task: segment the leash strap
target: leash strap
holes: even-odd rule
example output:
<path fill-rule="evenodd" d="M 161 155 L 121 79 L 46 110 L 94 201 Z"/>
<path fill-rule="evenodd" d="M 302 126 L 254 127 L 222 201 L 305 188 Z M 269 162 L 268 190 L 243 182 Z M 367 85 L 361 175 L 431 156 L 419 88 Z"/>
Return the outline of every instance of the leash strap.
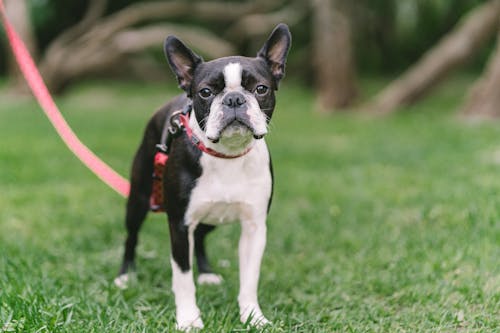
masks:
<path fill-rule="evenodd" d="M 50 94 L 32 58 L 23 42 L 7 18 L 3 0 L 0 0 L 0 15 L 12 50 L 16 61 L 28 84 L 38 102 L 51 123 L 63 141 L 82 163 L 86 165 L 93 173 L 114 190 L 124 197 L 128 196 L 130 190 L 130 186 L 129 182 L 115 171 L 98 157 L 86 146 L 77 137 L 61 114 Z"/>
<path fill-rule="evenodd" d="M 156 146 L 157 148 L 157 150 L 161 150 L 168 154 L 169 146 L 169 145 L 167 142 L 167 141 L 169 134 L 169 127 L 170 119 L 167 118 L 164 125 L 162 132 L 160 143 Z"/>
<path fill-rule="evenodd" d="M 152 182 L 152 189 L 150 197 L 150 210 L 154 212 L 161 212 L 165 211 L 164 202 L 163 179 L 164 171 L 166 164 L 168 160 L 168 156 L 165 152 L 161 151 L 157 151 L 154 157 L 153 167 Z"/>
<path fill-rule="evenodd" d="M 161 212 L 165 211 L 163 181 L 164 171 L 168 160 L 168 156 L 173 138 L 180 136 L 183 131 L 183 126 L 180 120 L 178 119 L 180 115 L 190 114 L 191 108 L 191 104 L 189 104 L 182 110 L 174 111 L 171 116 L 166 118 L 162 131 L 160 143 L 156 145 L 156 151 L 153 162 L 152 187 L 152 191 L 150 197 L 150 210 L 154 212 Z"/>
<path fill-rule="evenodd" d="M 175 111 L 170 117 L 166 117 L 163 127 L 160 143 L 156 145 L 156 151 L 153 162 L 152 187 L 150 198 L 150 210 L 154 212 L 161 212 L 165 211 L 164 200 L 163 177 L 166 164 L 168 160 L 168 156 L 170 149 L 171 143 L 174 137 L 180 135 L 181 131 L 181 127 L 176 118 L 181 111 Z"/>

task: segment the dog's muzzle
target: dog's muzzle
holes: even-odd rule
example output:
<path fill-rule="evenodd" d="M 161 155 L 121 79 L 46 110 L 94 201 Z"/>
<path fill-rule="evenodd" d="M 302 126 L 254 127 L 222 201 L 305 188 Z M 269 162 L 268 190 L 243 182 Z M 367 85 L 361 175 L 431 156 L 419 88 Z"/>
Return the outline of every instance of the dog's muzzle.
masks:
<path fill-rule="evenodd" d="M 224 96 L 221 104 L 222 112 L 222 116 L 220 119 L 215 136 L 207 136 L 213 143 L 217 143 L 224 131 L 234 128 L 235 132 L 239 129 L 243 136 L 245 131 L 249 131 L 255 139 L 262 139 L 266 133 L 257 133 L 254 125 L 249 115 L 249 104 L 243 94 L 239 92 L 230 92 Z"/>

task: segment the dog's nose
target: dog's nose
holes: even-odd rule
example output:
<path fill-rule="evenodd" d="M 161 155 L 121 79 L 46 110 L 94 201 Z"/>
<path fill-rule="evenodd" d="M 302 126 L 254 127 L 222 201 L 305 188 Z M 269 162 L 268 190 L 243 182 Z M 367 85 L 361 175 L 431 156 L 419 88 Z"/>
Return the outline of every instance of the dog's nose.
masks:
<path fill-rule="evenodd" d="M 246 100 L 242 93 L 236 92 L 232 92 L 227 94 L 226 94 L 223 99 L 222 104 L 231 108 L 236 108 L 241 106 L 246 103 Z"/>

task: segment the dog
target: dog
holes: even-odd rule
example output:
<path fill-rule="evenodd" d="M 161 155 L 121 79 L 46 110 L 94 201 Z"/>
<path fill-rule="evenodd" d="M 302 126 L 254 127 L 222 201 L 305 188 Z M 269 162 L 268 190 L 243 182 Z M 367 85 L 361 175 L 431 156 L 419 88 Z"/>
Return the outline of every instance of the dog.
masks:
<path fill-rule="evenodd" d="M 242 227 L 239 249 L 240 289 L 238 299 L 241 322 L 260 327 L 269 323 L 259 307 L 257 292 L 261 261 L 266 243 L 266 220 L 273 192 L 273 173 L 270 155 L 264 139 L 275 107 L 275 92 L 285 73 L 286 60 L 291 43 L 291 34 L 286 24 L 278 24 L 255 57 L 229 56 L 206 62 L 176 37 L 170 35 L 163 44 L 166 58 L 184 93 L 172 100 L 155 113 L 147 125 L 143 138 L 133 161 L 131 176 L 131 188 L 126 208 L 126 225 L 127 233 L 123 262 L 115 283 L 120 287 L 125 287 L 133 269 L 139 230 L 149 210 L 153 184 L 154 160 L 158 144 L 165 133 L 165 124 L 172 123 L 179 110 L 188 110 L 183 114 L 190 117 L 170 143 L 168 158 L 162 176 L 163 204 L 168 217 L 171 245 L 172 288 L 175 297 L 177 329 L 186 330 L 204 327 L 195 296 L 195 285 L 193 275 L 193 255 L 197 256 L 198 283 L 220 283 L 222 278 L 214 273 L 208 261 L 204 246 L 205 236 L 217 226 L 225 223 L 239 221 Z"/>

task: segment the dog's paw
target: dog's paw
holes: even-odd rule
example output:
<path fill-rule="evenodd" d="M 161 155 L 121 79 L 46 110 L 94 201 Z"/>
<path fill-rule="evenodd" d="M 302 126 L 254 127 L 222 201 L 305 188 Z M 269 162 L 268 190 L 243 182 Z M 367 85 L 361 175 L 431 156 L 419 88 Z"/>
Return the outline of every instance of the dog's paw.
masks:
<path fill-rule="evenodd" d="M 128 288 L 129 285 L 133 277 L 132 275 L 134 275 L 131 273 L 124 273 L 126 274 L 122 274 L 115 278 L 114 281 L 115 286 L 122 290 Z"/>
<path fill-rule="evenodd" d="M 250 324 L 249 325 L 257 328 L 261 328 L 267 325 L 271 325 L 271 321 L 270 321 L 261 314 L 260 316 L 252 316 L 248 317 L 244 322 L 242 319 L 242 323 L 246 324 Z"/>
<path fill-rule="evenodd" d="M 223 282 L 223 278 L 220 275 L 212 273 L 203 273 L 199 275 L 197 279 L 198 284 L 203 285 L 203 284 L 210 285 L 218 285 L 222 283 Z"/>
<path fill-rule="evenodd" d="M 194 313 L 190 315 L 183 315 L 179 316 L 178 314 L 177 318 L 176 329 L 182 331 L 186 332 L 190 332 L 193 330 L 197 329 L 201 329 L 204 327 L 203 322 L 199 314 L 199 311 L 194 311 Z"/>
<path fill-rule="evenodd" d="M 248 324 L 252 326 L 259 328 L 272 323 L 268 320 L 268 319 L 264 317 L 260 308 L 257 304 L 253 305 L 249 305 L 241 309 L 240 314 L 240 319 L 243 324 Z"/>

